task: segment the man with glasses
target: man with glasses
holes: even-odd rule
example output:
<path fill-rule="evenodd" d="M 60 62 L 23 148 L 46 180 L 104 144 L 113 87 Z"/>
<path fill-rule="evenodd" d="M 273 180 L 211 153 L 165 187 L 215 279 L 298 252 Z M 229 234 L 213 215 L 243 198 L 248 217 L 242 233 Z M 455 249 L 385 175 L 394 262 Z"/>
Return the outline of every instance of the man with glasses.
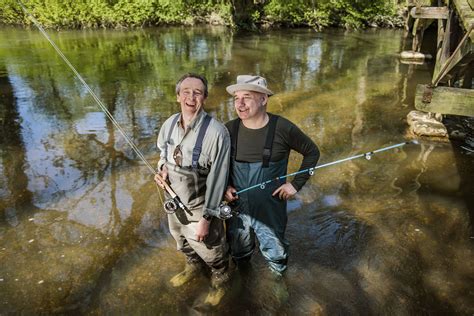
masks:
<path fill-rule="evenodd" d="M 203 109 L 204 103 L 208 95 L 207 80 L 202 76 L 195 74 L 186 74 L 177 81 L 176 88 L 177 101 L 180 105 L 181 111 L 167 119 L 160 130 L 157 142 L 160 153 L 158 168 L 160 176 L 166 180 L 185 206 L 185 209 L 178 209 L 173 213 L 168 215 L 168 221 L 171 234 L 176 241 L 178 250 L 184 253 L 186 257 L 185 269 L 170 280 L 171 286 L 178 287 L 190 281 L 207 267 L 211 272 L 211 290 L 203 303 L 215 306 L 220 302 L 225 293 L 225 289 L 229 279 L 229 262 L 228 249 L 225 238 L 224 222 L 215 216 L 226 186 L 230 157 L 230 139 L 227 129 L 220 123 L 208 115 Z M 164 188 L 158 176 L 154 178 L 157 184 Z"/>

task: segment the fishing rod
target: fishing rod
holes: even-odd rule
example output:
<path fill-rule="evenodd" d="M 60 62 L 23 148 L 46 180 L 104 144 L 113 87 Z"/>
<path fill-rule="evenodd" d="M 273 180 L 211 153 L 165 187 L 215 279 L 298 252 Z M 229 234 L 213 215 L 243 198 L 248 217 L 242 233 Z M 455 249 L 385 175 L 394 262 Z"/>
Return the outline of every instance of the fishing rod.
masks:
<path fill-rule="evenodd" d="M 76 69 L 46 32 L 39 22 L 36 19 L 26 8 L 20 0 L 16 0 L 27 16 L 29 17 L 42 34 L 52 46 L 66 64 L 73 72 L 79 81 L 83 84 L 87 91 L 97 103 L 100 108 L 110 120 L 133 150 L 151 172 L 155 176 L 160 180 L 164 187 L 164 190 L 172 197 L 163 203 L 160 194 L 160 200 L 162 201 L 166 213 L 174 213 L 179 208 L 185 211 L 187 210 L 185 206 L 181 201 L 179 197 L 163 178 L 157 172 L 146 159 L 144 155 L 126 133 L 107 108 L 94 92 Z"/>
<path fill-rule="evenodd" d="M 237 196 L 245 192 L 258 188 L 265 189 L 267 185 L 275 181 L 280 181 L 289 177 L 294 176 L 300 174 L 307 173 L 311 176 L 314 175 L 316 169 L 319 169 L 338 164 L 344 162 L 364 157 L 368 160 L 370 160 L 374 154 L 393 149 L 397 148 L 402 147 L 409 144 L 419 144 L 418 140 L 413 140 L 381 148 L 371 151 L 353 156 L 331 162 L 327 163 L 317 166 L 305 169 L 292 173 L 288 174 L 264 181 L 260 183 L 245 188 L 233 193 L 232 192 L 233 196 Z M 238 213 L 238 206 L 235 202 L 225 203 L 225 202 L 220 205 L 219 210 L 219 218 L 223 219 L 227 219 Z"/>
<path fill-rule="evenodd" d="M 232 193 L 233 196 L 237 196 L 245 192 L 258 188 L 264 190 L 267 185 L 275 181 L 280 181 L 289 177 L 304 173 L 308 173 L 311 177 L 313 175 L 315 170 L 331 166 L 347 161 L 352 160 L 363 157 L 368 160 L 370 160 L 374 154 L 393 149 L 397 148 L 402 147 L 409 144 L 419 144 L 417 140 L 413 140 L 411 141 L 405 142 L 377 149 L 361 154 L 330 162 L 317 166 L 301 170 L 268 180 L 262 182 Z M 224 202 L 219 205 L 217 218 L 218 217 L 221 219 L 228 219 L 240 212 L 238 211 L 239 205 L 234 201 L 228 203 Z"/>
<path fill-rule="evenodd" d="M 405 142 L 385 147 L 368 152 L 349 157 L 309 168 L 267 180 L 258 184 L 242 189 L 234 193 L 234 197 L 245 192 L 256 188 L 265 189 L 266 185 L 267 185 L 275 181 L 280 181 L 283 179 L 300 174 L 307 173 L 311 176 L 314 175 L 315 170 L 327 167 L 333 165 L 363 157 L 364 157 L 369 161 L 374 154 L 393 149 L 401 147 L 411 143 L 414 144 L 418 144 L 418 140 L 414 140 Z"/>

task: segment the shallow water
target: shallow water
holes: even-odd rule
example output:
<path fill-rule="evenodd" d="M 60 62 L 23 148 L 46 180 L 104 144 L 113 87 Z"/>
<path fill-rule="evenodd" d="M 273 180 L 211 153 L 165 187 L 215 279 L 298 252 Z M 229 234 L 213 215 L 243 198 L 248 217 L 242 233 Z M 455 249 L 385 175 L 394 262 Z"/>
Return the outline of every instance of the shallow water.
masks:
<path fill-rule="evenodd" d="M 0 302 L 0 313 L 79 312 L 86 314 L 150 313 L 157 314 L 197 314 L 195 307 L 208 290 L 209 280 L 205 276 L 176 291 L 166 282 L 184 266 L 184 258 L 175 249 L 151 174 L 81 85 L 37 31 L 4 28 L 0 30 L 0 117 L 2 129 L 0 141 Z M 290 299 L 278 305 L 272 295 L 273 284 L 261 255 L 255 254 L 249 275 L 236 275 L 228 299 L 210 313 L 221 314 L 397 314 L 474 314 L 474 236 L 472 232 L 474 155 L 455 143 L 423 140 L 420 145 L 411 145 L 374 155 L 370 161 L 361 158 L 318 170 L 289 206 L 287 237 L 291 244 L 289 268 L 285 280 Z M 373 30 L 356 32 L 296 30 L 273 31 L 260 34 L 234 34 L 219 28 L 163 28 L 137 31 L 79 31 L 51 32 L 51 36 L 152 164 L 159 158 L 154 144 L 162 122 L 178 109 L 173 90 L 176 79 L 185 72 L 202 72 L 210 81 L 210 96 L 205 109 L 223 122 L 235 117 L 231 99 L 224 90 L 241 73 L 257 73 L 265 76 L 276 95 L 270 99 L 269 110 L 293 120 L 318 144 L 322 154 L 320 164 L 405 141 L 407 113 L 412 110 L 415 84 L 429 82 L 431 65 L 402 65 L 396 56 L 403 48 L 403 32 L 391 30 Z M 296 171 L 301 158 L 292 154 L 289 171 Z"/>

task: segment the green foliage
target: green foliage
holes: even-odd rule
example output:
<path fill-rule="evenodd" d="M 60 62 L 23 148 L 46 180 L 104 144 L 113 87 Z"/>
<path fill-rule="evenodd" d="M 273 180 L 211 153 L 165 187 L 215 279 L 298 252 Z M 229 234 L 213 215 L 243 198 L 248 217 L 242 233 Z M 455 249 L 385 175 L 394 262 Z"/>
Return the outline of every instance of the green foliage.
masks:
<path fill-rule="evenodd" d="M 383 21 L 379 18 L 383 16 L 391 17 L 396 15 L 396 8 L 393 3 L 393 1 L 381 0 L 327 0 L 320 5 L 322 10 L 329 13 L 330 24 L 343 26 L 347 28 L 358 28 L 369 25 L 378 24 L 382 24 Z"/>
<path fill-rule="evenodd" d="M 265 7 L 265 11 L 267 22 L 271 24 L 280 24 L 290 26 L 311 26 L 319 29 L 326 26 L 342 26 L 348 28 L 358 28 L 370 25 L 393 25 L 396 17 L 396 9 L 392 1 L 386 0 L 309 0 L 271 0 Z"/>
<path fill-rule="evenodd" d="M 230 26 L 243 24 L 274 26 L 308 26 L 320 29 L 327 26 L 342 26 L 348 28 L 358 28 L 370 25 L 398 26 L 400 22 L 396 15 L 396 8 L 393 0 L 275 0 L 259 1 L 239 0 L 24 0 L 24 4 L 45 27 L 65 28 L 63 27 L 78 28 L 105 27 L 117 28 L 128 27 L 139 27 L 147 25 L 189 25 L 200 23 L 222 24 Z M 32 24 L 26 18 L 15 0 L 0 0 L 0 22 L 7 24 Z"/>
<path fill-rule="evenodd" d="M 293 0 L 294 1 L 272 0 L 266 5 L 265 10 L 267 21 L 271 24 L 281 24 L 287 26 L 311 26 L 319 29 L 328 25 L 329 20 L 329 16 L 327 12 L 322 11 L 316 6 L 315 1 Z"/>

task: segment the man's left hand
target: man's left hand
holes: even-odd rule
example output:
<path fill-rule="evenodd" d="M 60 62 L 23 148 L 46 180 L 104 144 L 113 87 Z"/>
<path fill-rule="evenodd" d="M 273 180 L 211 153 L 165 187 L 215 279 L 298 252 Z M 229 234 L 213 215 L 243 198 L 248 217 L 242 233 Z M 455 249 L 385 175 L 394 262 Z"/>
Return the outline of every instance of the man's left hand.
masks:
<path fill-rule="evenodd" d="M 274 196 L 278 195 L 280 199 L 287 200 L 294 196 L 297 192 L 296 190 L 291 183 L 286 183 L 282 185 L 277 189 L 273 192 L 272 196 Z"/>
<path fill-rule="evenodd" d="M 207 236 L 208 236 L 209 232 L 210 221 L 205 220 L 207 219 L 201 218 L 202 219 L 198 222 L 196 232 L 196 240 L 199 242 L 204 241 Z"/>

